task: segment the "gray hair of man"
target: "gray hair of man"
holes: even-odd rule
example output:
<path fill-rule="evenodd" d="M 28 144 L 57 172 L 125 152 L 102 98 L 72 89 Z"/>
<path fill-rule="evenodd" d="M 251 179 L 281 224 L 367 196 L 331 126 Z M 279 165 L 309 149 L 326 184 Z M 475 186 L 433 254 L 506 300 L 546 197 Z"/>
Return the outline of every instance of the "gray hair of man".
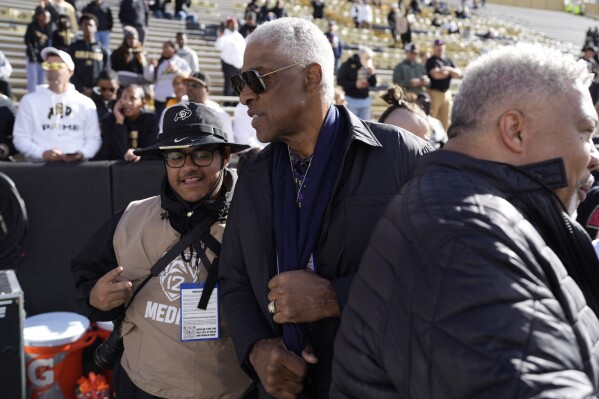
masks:
<path fill-rule="evenodd" d="M 326 104 L 332 104 L 334 96 L 334 55 L 330 44 L 321 30 L 310 21 L 298 18 L 280 18 L 263 24 L 247 37 L 247 45 L 257 42 L 272 49 L 273 52 L 288 60 L 288 64 L 300 63 L 304 67 L 314 63 L 319 64 L 322 70 L 321 93 Z"/>
<path fill-rule="evenodd" d="M 478 58 L 467 67 L 452 109 L 451 125 L 448 131 L 449 138 L 475 133 L 497 123 L 499 117 L 508 109 L 525 109 L 527 105 L 542 103 L 545 99 L 559 97 L 571 86 L 577 83 L 589 86 L 593 78 L 584 61 L 576 61 L 574 57 L 553 49 L 536 44 L 521 44 L 507 46 L 490 52 Z"/>

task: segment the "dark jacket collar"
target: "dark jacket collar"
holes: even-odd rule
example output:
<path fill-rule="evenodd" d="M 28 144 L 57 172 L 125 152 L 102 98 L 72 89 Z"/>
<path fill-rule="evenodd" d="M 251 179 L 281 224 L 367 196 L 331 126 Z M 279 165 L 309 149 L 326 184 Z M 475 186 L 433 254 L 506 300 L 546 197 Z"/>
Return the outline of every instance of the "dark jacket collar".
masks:
<path fill-rule="evenodd" d="M 553 189 L 566 187 L 568 183 L 564 164 L 562 158 L 556 158 L 541 162 L 518 167 L 507 164 L 477 159 L 456 152 L 445 150 L 439 150 L 425 155 L 417 160 L 413 176 L 419 176 L 427 173 L 441 166 L 446 169 L 451 169 L 471 172 L 485 178 L 501 191 L 512 192 L 537 190 L 541 188 Z"/>
<path fill-rule="evenodd" d="M 349 138 L 352 142 L 355 140 L 360 141 L 368 145 L 378 147 L 382 147 L 382 145 L 369 128 L 366 123 L 348 110 L 345 106 L 335 105 L 338 109 L 341 116 L 347 118 L 349 125 Z M 260 152 L 256 158 L 255 162 L 259 162 L 264 159 L 272 157 L 272 143 Z"/>

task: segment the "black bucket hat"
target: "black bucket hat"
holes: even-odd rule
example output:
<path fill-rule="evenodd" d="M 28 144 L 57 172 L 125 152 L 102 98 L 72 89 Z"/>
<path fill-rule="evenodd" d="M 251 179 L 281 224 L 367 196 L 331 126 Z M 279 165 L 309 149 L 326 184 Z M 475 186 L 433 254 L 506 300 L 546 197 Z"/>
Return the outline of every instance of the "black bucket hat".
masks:
<path fill-rule="evenodd" d="M 154 145 L 133 151 L 135 155 L 160 155 L 160 151 L 172 149 L 181 149 L 190 147 L 210 145 L 225 145 L 230 147 L 232 153 L 240 152 L 251 147 L 250 146 L 228 142 L 227 135 L 222 126 L 221 121 L 216 111 L 202 104 L 196 103 L 188 103 L 184 104 L 179 104 L 169 107 L 165 112 L 163 120 L 163 131 L 159 133 L 157 141 Z"/>

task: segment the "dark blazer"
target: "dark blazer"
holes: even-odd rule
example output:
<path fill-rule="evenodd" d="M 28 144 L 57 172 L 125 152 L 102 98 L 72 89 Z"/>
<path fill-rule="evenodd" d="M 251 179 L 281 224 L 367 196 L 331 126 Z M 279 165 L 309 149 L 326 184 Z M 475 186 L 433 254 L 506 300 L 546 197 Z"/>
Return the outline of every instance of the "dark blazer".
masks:
<path fill-rule="evenodd" d="M 316 245 L 315 258 L 319 275 L 330 280 L 335 290 L 341 309 L 345 304 L 348 292 L 360 259 L 376 223 L 391 199 L 410 176 L 417 156 L 433 150 L 429 145 L 414 135 L 394 126 L 362 121 L 343 107 L 339 107 L 341 116 L 348 119 L 347 147 L 332 199 L 330 200 Z M 273 159 L 273 147 L 284 143 L 273 143 L 265 148 L 253 162 L 244 167 L 238 182 L 223 240 L 220 264 L 221 301 L 241 365 L 250 376 L 257 378 L 246 358 L 253 343 L 261 339 L 281 336 L 280 326 L 274 323 L 267 309 L 268 282 L 276 273 L 276 263 L 271 172 Z M 311 324 L 309 337 L 319 360 L 313 371 L 318 398 L 327 397 L 330 381 L 333 341 L 339 325 L 339 318 L 329 318 Z"/>

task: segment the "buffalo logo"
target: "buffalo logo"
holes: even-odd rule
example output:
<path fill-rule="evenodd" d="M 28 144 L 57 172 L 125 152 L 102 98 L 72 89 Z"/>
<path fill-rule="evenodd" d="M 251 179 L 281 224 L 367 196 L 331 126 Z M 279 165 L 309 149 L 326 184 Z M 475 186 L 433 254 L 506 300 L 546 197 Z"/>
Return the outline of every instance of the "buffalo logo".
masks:
<path fill-rule="evenodd" d="M 188 263 L 179 256 L 174 260 L 173 260 L 160 275 L 160 284 L 167 298 L 171 301 L 177 300 L 180 296 L 180 285 L 185 282 L 196 282 L 198 278 L 198 273 L 197 268 L 193 267 L 196 261 L 195 252 Z M 189 252 L 186 250 L 186 256 L 189 256 Z"/>
<path fill-rule="evenodd" d="M 175 116 L 174 121 L 176 122 L 180 120 L 184 120 L 191 116 L 192 112 L 188 109 L 186 109 L 179 111 Z"/>

